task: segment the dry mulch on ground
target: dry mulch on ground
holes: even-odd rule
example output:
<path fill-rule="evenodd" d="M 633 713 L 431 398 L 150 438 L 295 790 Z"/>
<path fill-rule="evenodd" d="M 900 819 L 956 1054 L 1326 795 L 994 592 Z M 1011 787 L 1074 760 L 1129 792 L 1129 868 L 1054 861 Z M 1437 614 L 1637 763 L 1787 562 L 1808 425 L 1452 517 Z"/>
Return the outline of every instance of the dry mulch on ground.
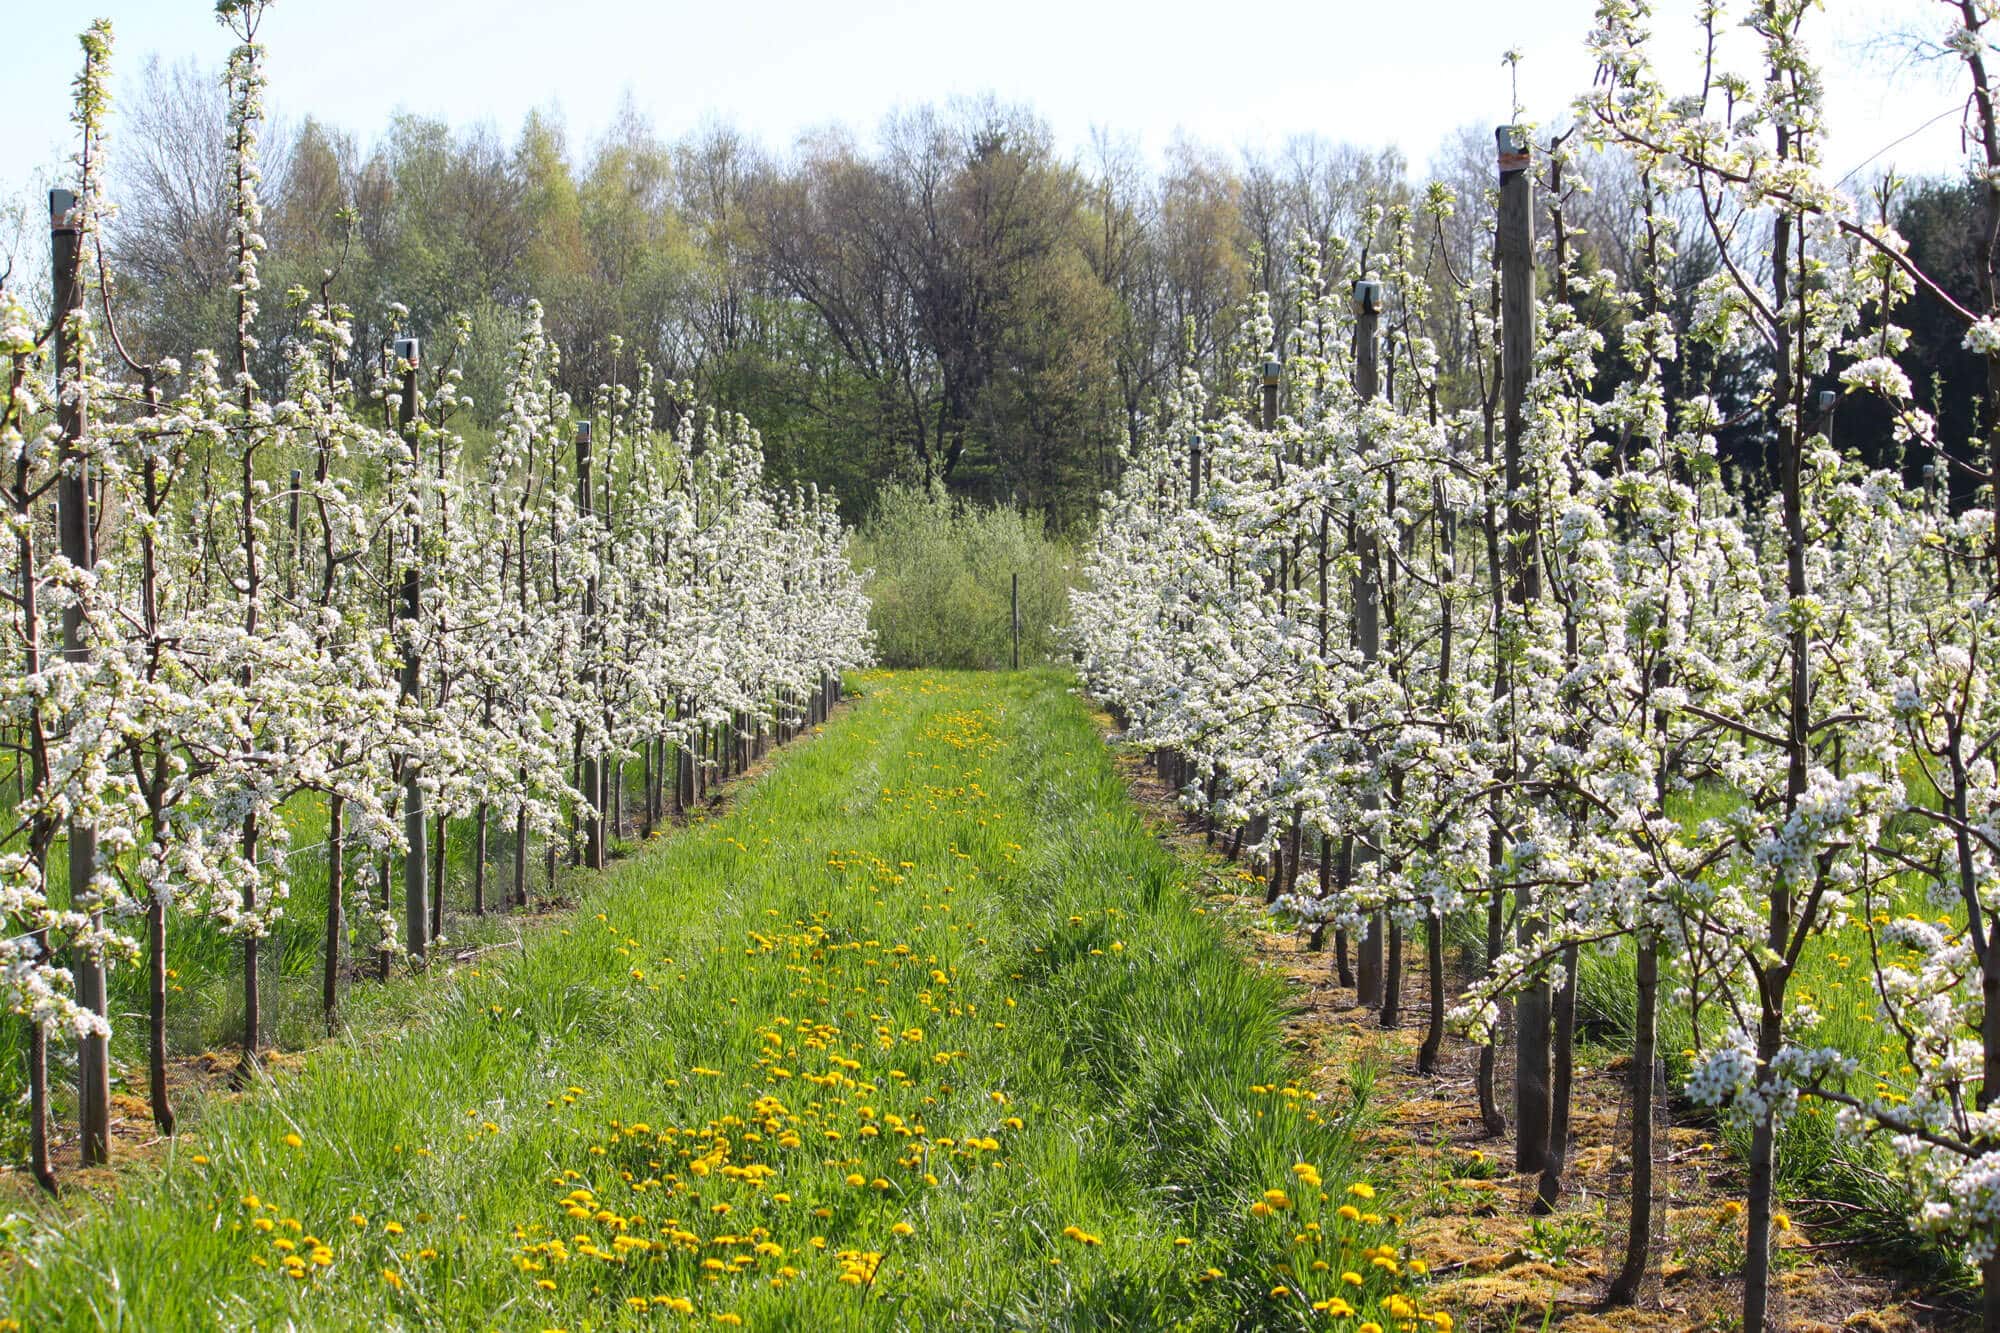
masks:
<path fill-rule="evenodd" d="M 1434 1077 L 1416 1072 L 1427 1013 L 1420 941 L 1408 953 L 1399 1026 L 1386 1028 L 1337 983 L 1332 949 L 1309 951 L 1306 934 L 1272 918 L 1265 905 L 1264 883 L 1251 867 L 1229 863 L 1180 810 L 1144 755 L 1120 746 L 1115 761 L 1156 832 L 1202 868 L 1199 888 L 1207 907 L 1235 923 L 1255 965 L 1283 974 L 1295 998 L 1285 1028 L 1314 1092 L 1337 1104 L 1363 1096 L 1371 1112 L 1363 1137 L 1371 1171 L 1411 1207 L 1408 1240 L 1431 1263 L 1440 1296 L 1464 1333 L 1544 1328 L 1576 1333 L 1670 1333 L 1740 1327 L 1742 1222 L 1729 1205 L 1745 1195 L 1743 1166 L 1702 1126 L 1661 1118 L 1659 1174 L 1666 1220 L 1656 1236 L 1652 1278 L 1638 1307 L 1606 1310 L 1607 1246 L 1613 1267 L 1623 1256 L 1625 1190 L 1618 1170 L 1628 1086 L 1622 1058 L 1588 1064 L 1578 1052 L 1565 1191 L 1552 1217 L 1531 1217 L 1534 1177 L 1513 1174 L 1512 1140 L 1487 1136 L 1475 1094 L 1478 1050 L 1448 1036 Z M 1816 1240 L 1812 1227 L 1800 1221 L 1781 1233 L 1772 1313 L 1774 1327 L 1799 1330 L 1865 1330 L 1870 1333 L 1971 1327 L 1971 1313 L 1942 1304 L 1904 1275 L 1867 1270 L 1853 1241 Z M 1511 1104 L 1503 1066 L 1499 1100 Z"/>

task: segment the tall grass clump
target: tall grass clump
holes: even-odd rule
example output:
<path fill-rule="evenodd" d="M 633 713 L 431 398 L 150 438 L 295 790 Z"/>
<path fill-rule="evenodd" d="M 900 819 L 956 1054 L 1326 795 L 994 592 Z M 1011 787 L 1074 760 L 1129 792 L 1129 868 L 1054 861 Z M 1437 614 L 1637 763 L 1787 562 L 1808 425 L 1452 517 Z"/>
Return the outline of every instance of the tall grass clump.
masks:
<path fill-rule="evenodd" d="M 1049 534 L 1040 519 L 1005 506 L 980 505 L 915 485 L 884 488 L 852 547 L 857 567 L 874 571 L 867 590 L 872 600 L 871 621 L 881 662 L 892 667 L 998 669 L 1012 661 L 1010 603 L 1012 575 L 1020 576 L 1021 664 L 1049 661 L 1059 653 L 1058 626 L 1066 617 L 1072 564 L 1068 545 Z"/>

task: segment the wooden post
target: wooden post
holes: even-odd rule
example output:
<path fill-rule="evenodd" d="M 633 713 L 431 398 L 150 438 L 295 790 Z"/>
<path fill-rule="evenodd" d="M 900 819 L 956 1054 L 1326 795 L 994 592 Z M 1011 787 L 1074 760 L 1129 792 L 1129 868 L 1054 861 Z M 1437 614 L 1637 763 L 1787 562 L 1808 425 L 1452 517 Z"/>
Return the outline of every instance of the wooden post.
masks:
<path fill-rule="evenodd" d="M 592 869 L 603 869 L 605 864 L 604 816 L 606 801 L 601 756 L 586 748 L 582 756 L 582 791 L 595 810 L 584 824 L 584 862 Z M 577 421 L 575 429 L 575 454 L 577 473 L 577 506 L 581 515 L 594 518 L 592 486 L 592 423 L 588 418 Z M 598 582 L 594 569 L 586 580 L 584 596 L 584 623 L 585 685 L 587 694 L 595 694 L 598 678 L 594 655 L 597 649 Z"/>
<path fill-rule="evenodd" d="M 85 402 L 78 396 L 83 354 L 70 320 L 82 320 L 85 302 L 82 268 L 81 212 L 75 194 L 65 188 L 49 191 L 54 318 L 54 351 L 62 473 L 58 486 L 58 532 L 61 554 L 67 563 L 85 572 L 94 568 L 94 545 L 89 511 L 91 483 L 89 465 L 79 447 L 87 426 Z M 107 1041 L 102 1035 L 89 1035 L 80 1039 L 78 1113 L 82 1165 L 106 1163 L 109 1156 L 109 1075 Z M 102 912 L 95 887 L 96 841 L 94 825 L 73 815 L 67 826 L 68 882 L 71 907 L 88 913 L 93 929 L 102 926 Z M 102 1021 L 107 1013 L 104 961 L 92 948 L 76 949 L 75 971 L 78 1002 Z M 83 608 L 72 600 L 62 614 L 64 657 L 71 664 L 87 663 L 92 655 L 85 633 Z"/>
<path fill-rule="evenodd" d="M 405 946 L 413 962 L 422 960 L 429 943 L 428 827 L 424 799 L 414 756 L 404 756 L 404 822 L 407 845 L 404 860 Z M 421 532 L 414 532 L 401 585 L 399 612 L 403 633 L 400 691 L 403 701 L 413 705 L 420 700 L 421 674 L 418 635 L 421 600 Z M 394 355 L 402 366 L 403 382 L 398 424 L 409 447 L 413 476 L 421 473 L 422 463 L 416 432 L 418 370 L 420 363 L 420 341 L 414 337 L 395 340 Z"/>
<path fill-rule="evenodd" d="M 1266 432 L 1275 429 L 1277 419 L 1280 387 L 1284 367 L 1282 361 L 1271 356 L 1264 364 L 1261 376 L 1261 425 Z M 1261 873 L 1264 842 L 1272 825 L 1268 813 L 1260 813 L 1253 818 L 1246 828 L 1239 829 L 1238 846 L 1247 839 L 1250 847 L 1253 864 Z M 1231 856 L 1233 860 L 1237 849 L 1232 846 Z"/>
<path fill-rule="evenodd" d="M 649 837 L 654 828 L 656 784 L 655 746 L 652 738 L 647 737 L 640 744 L 642 786 L 641 807 L 642 837 Z"/>
<path fill-rule="evenodd" d="M 430 879 L 431 901 L 430 932 L 433 941 L 444 937 L 443 914 L 448 852 L 448 814 L 441 810 L 435 820 L 435 840 L 431 848 L 432 863 Z"/>
<path fill-rule="evenodd" d="M 323 957 L 322 986 L 322 1012 L 329 1036 L 333 1035 L 337 1024 L 341 948 L 340 943 L 344 935 L 344 798 L 336 792 L 329 799 L 328 868 L 327 874 L 328 898 L 325 919 L 326 942 Z"/>
<path fill-rule="evenodd" d="M 301 557 L 301 499 L 300 490 L 302 479 L 302 470 L 294 467 L 290 474 L 288 517 L 290 556 L 286 581 L 286 596 L 288 600 L 296 598 L 297 573 Z"/>
<path fill-rule="evenodd" d="M 1355 642 L 1365 662 L 1372 665 L 1380 654 L 1380 612 L 1379 555 L 1374 532 L 1365 526 L 1355 525 L 1349 529 L 1350 550 L 1359 558 L 1350 588 L 1355 624 Z M 1365 404 L 1379 397 L 1379 316 L 1382 306 L 1381 283 L 1364 280 L 1355 282 L 1352 295 L 1356 319 L 1355 390 Z M 1383 916 L 1378 910 L 1369 914 L 1356 950 L 1355 970 L 1357 1003 L 1365 1007 L 1381 1006 L 1385 996 Z M 1373 859 L 1373 850 L 1364 843 L 1356 848 L 1352 863 L 1365 864 Z M 1371 794 L 1363 798 L 1363 809 L 1374 810 L 1379 801 Z"/>
<path fill-rule="evenodd" d="M 1631 1153 L 1630 1215 L 1624 1259 L 1606 1294 L 1607 1305 L 1628 1305 L 1637 1300 L 1644 1282 L 1650 1259 L 1655 1163 L 1652 1148 L 1654 1140 L 1654 1088 L 1657 1046 L 1658 941 L 1648 933 L 1639 938 L 1636 957 L 1637 1008 L 1632 1061 L 1628 1071 L 1632 1145 L 1645 1147 Z"/>
<path fill-rule="evenodd" d="M 1539 564 L 1534 547 L 1540 520 L 1522 460 L 1526 390 L 1532 369 L 1535 278 L 1533 263 L 1533 207 L 1529 136 L 1522 126 L 1501 126 L 1496 132 L 1499 196 L 1496 248 L 1501 280 L 1502 385 L 1504 418 L 1504 481 L 1507 499 L 1506 575 L 1510 603 L 1516 608 L 1516 633 L 1525 627 L 1528 608 L 1540 598 Z M 1522 990 L 1516 1005 L 1516 1170 L 1541 1171 L 1547 1158 L 1552 1107 L 1551 1062 L 1551 998 L 1545 972 L 1536 974 Z M 1517 943 L 1532 949 L 1546 927 L 1530 890 L 1517 889 Z M 1511 693 L 1512 683 L 1504 663 L 1496 694 Z M 1503 637 L 1503 656 L 1512 650 Z"/>
<path fill-rule="evenodd" d="M 517 811 L 516 816 L 513 864 L 512 898 L 515 907 L 525 909 L 528 904 L 527 871 L 527 852 L 530 833 L 525 803 Z"/>
<path fill-rule="evenodd" d="M 482 800 L 475 808 L 475 827 L 472 894 L 474 915 L 483 915 L 486 911 L 485 897 L 490 815 L 488 804 Z"/>
<path fill-rule="evenodd" d="M 1020 624 L 1019 601 L 1019 573 L 1014 571 L 1011 582 L 1012 667 L 1017 671 L 1020 667 Z"/>

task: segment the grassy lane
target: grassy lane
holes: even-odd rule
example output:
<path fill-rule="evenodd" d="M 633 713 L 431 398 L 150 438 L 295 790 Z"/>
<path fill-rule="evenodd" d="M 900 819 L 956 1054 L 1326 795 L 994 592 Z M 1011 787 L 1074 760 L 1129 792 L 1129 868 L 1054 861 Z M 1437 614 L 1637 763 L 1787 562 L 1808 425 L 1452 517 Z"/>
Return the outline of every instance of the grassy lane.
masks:
<path fill-rule="evenodd" d="M 1292 1088 L 1279 1039 L 1280 984 L 1246 967 L 1223 931 L 1181 890 L 1185 868 L 1146 832 L 1066 676 L 1030 674 L 865 677 L 857 705 L 740 791 L 729 815 L 674 837 L 606 874 L 569 927 L 533 938 L 519 957 L 425 992 L 424 1010 L 403 1026 L 334 1044 L 257 1094 L 210 1105 L 157 1169 L 133 1175 L 119 1197 L 0 1227 L 0 1305 L 25 1328 L 420 1327 L 593 1330 L 738 1323 L 755 1328 L 1360 1326 L 1409 1313 L 1392 1221 L 1376 1217 L 1349 1158 L 1353 1118 Z"/>

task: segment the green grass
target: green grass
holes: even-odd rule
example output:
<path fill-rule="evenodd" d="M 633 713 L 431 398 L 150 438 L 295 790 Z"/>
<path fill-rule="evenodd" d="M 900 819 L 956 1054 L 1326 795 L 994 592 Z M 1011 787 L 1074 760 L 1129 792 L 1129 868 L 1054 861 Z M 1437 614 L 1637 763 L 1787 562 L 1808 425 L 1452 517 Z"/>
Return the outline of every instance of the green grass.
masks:
<path fill-rule="evenodd" d="M 1396 1299 L 1395 1238 L 1392 1220 L 1336 1216 L 1356 1169 L 1351 1118 L 1291 1086 L 1280 1040 L 1281 985 L 1245 966 L 1225 926 L 1193 910 L 1184 866 L 1146 832 L 1066 675 L 1039 670 L 1009 675 L 866 676 L 858 704 L 742 790 L 728 815 L 668 838 L 597 879 L 573 919 L 471 969 L 382 988 L 348 1034 L 244 1097 L 210 1099 L 156 1164 L 130 1169 L 113 1197 L 38 1204 L 0 1226 L 0 1311 L 29 1328 L 643 1328 L 737 1316 L 749 1327 L 1292 1328 L 1319 1321 L 1306 1302 L 1343 1294 L 1365 1312 Z"/>
<path fill-rule="evenodd" d="M 296 796 L 283 807 L 293 850 L 287 859 L 288 894 L 260 949 L 264 1041 L 289 1051 L 325 1037 L 322 988 L 327 892 L 327 808 L 323 797 L 310 793 Z M 174 1056 L 238 1047 L 243 1033 L 242 941 L 208 918 L 178 911 L 169 918 L 165 966 L 169 969 L 168 1046 Z M 489 832 L 486 916 L 471 912 L 475 825 L 472 819 L 450 820 L 444 895 L 446 929 L 452 951 L 490 946 L 518 937 L 522 924 L 501 905 L 511 886 L 512 831 L 504 817 L 494 817 Z M 377 861 L 348 850 L 342 1021 L 405 1003 L 399 987 L 384 988 L 349 975 L 358 966 L 372 979 L 374 924 L 363 917 L 363 895 L 372 906 L 379 892 Z M 113 1090 L 147 1096 L 147 967 L 142 959 L 113 966 L 108 975 Z M 25 1021 L 9 1018 L 0 1030 L 0 1158 L 21 1159 L 27 1152 Z M 76 1047 L 60 1040 L 49 1047 L 54 1109 L 60 1120 L 73 1120 Z M 66 845 L 59 839 L 51 855 L 51 878 L 59 905 L 66 903 Z M 529 857 L 529 896 L 539 902 L 547 893 L 539 840 Z M 637 765 L 627 765 L 628 813 L 635 808 Z M 557 894 L 573 891 L 573 872 L 565 863 L 559 872 Z M 390 888 L 401 921 L 401 878 L 398 870 Z M 143 916 L 125 922 L 128 934 L 143 937 Z"/>

